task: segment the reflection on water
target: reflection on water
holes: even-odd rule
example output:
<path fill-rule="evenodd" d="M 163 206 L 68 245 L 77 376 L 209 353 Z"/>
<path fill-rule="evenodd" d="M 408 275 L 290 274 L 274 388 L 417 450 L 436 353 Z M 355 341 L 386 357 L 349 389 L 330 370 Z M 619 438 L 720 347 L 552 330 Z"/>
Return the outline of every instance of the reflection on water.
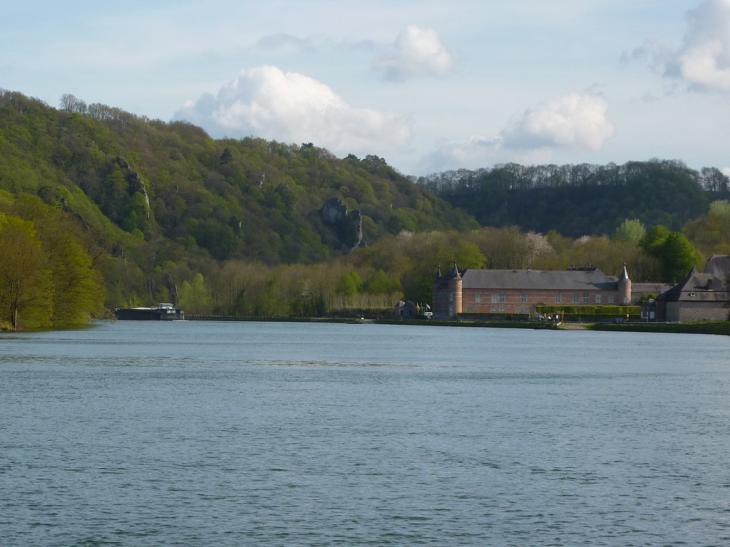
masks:
<path fill-rule="evenodd" d="M 86 330 L 0 336 L 0 535 L 3 545 L 132 544 L 136 545 L 185 544 L 459 544 L 727 544 L 730 539 L 730 470 L 726 464 L 730 446 L 730 340 L 722 337 L 672 335 L 272 323 L 151 323 L 117 322 Z"/>

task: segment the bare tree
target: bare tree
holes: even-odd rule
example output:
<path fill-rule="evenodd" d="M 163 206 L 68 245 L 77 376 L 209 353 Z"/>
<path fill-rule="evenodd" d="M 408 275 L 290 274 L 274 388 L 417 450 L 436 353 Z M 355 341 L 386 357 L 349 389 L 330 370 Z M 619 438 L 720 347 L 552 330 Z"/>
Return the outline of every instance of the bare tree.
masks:
<path fill-rule="evenodd" d="M 71 94 L 63 94 L 60 100 L 60 106 L 61 110 L 72 113 L 78 113 L 85 114 L 87 111 L 87 106 L 85 102 Z"/>

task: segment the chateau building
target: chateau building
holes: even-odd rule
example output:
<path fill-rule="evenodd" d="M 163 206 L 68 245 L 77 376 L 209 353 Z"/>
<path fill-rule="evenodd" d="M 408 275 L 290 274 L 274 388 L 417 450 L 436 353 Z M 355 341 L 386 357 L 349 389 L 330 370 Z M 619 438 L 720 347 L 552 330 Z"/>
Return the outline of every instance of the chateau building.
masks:
<path fill-rule="evenodd" d="M 618 277 L 610 276 L 595 267 L 577 268 L 562 271 L 544 270 L 506 270 L 468 269 L 460 271 L 455 263 L 453 267 L 445 276 L 438 272 L 433 291 L 433 312 L 435 317 L 453 318 L 461 314 L 531 314 L 540 305 L 627 305 L 638 302 L 641 296 L 651 293 L 657 294 L 666 290 L 668 286 L 654 283 L 632 284 L 625 265 Z"/>
<path fill-rule="evenodd" d="M 682 322 L 687 321 L 710 320 L 730 320 L 730 255 L 717 255 L 710 258 L 707 262 L 703 272 L 698 272 L 695 267 L 689 272 L 686 278 L 656 299 L 656 320 L 661 321 Z"/>

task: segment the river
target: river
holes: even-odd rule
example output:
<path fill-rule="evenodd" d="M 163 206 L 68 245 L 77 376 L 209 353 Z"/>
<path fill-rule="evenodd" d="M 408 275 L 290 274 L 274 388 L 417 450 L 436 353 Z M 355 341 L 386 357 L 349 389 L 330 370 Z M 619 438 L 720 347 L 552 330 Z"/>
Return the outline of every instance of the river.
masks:
<path fill-rule="evenodd" d="M 331 324 L 230 322 L 101 322 L 87 330 L 0 335 L 0 543 L 5 546 L 56 545 L 429 544 L 509 545 L 730 544 L 730 338 L 717 336 Z"/>

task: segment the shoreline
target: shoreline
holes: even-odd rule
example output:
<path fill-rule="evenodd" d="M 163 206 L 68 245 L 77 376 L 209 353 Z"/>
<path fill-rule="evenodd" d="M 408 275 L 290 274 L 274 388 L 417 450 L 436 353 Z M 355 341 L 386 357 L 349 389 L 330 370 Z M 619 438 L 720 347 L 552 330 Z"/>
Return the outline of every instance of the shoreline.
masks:
<path fill-rule="evenodd" d="M 443 320 L 428 320 L 420 319 L 404 320 L 389 318 L 337 317 L 262 317 L 194 316 L 186 317 L 186 321 L 256 322 L 351 324 L 370 324 L 404 326 L 519 329 L 566 331 L 661 333 L 702 334 L 711 335 L 730 336 L 730 321 L 720 321 L 688 323 L 588 323 L 572 322 L 557 324 L 545 322 L 525 321 Z M 9 330 L 0 330 L 0 336 L 5 335 L 34 332 L 81 330 L 93 328 L 95 323 L 100 320 L 120 321 L 116 319 L 99 318 L 86 325 L 52 329 L 32 329 L 15 331 Z"/>
<path fill-rule="evenodd" d="M 373 318 L 342 317 L 255 317 L 192 316 L 185 319 L 192 321 L 234 321 L 316 323 L 351 324 L 367 324 L 421 326 L 434 326 L 469 328 L 504 328 L 542 330 L 582 331 L 625 332 L 703 334 L 730 336 L 730 321 L 721 321 L 690 323 L 566 323 L 559 324 L 524 321 L 490 321 L 468 320 L 408 320 Z"/>

